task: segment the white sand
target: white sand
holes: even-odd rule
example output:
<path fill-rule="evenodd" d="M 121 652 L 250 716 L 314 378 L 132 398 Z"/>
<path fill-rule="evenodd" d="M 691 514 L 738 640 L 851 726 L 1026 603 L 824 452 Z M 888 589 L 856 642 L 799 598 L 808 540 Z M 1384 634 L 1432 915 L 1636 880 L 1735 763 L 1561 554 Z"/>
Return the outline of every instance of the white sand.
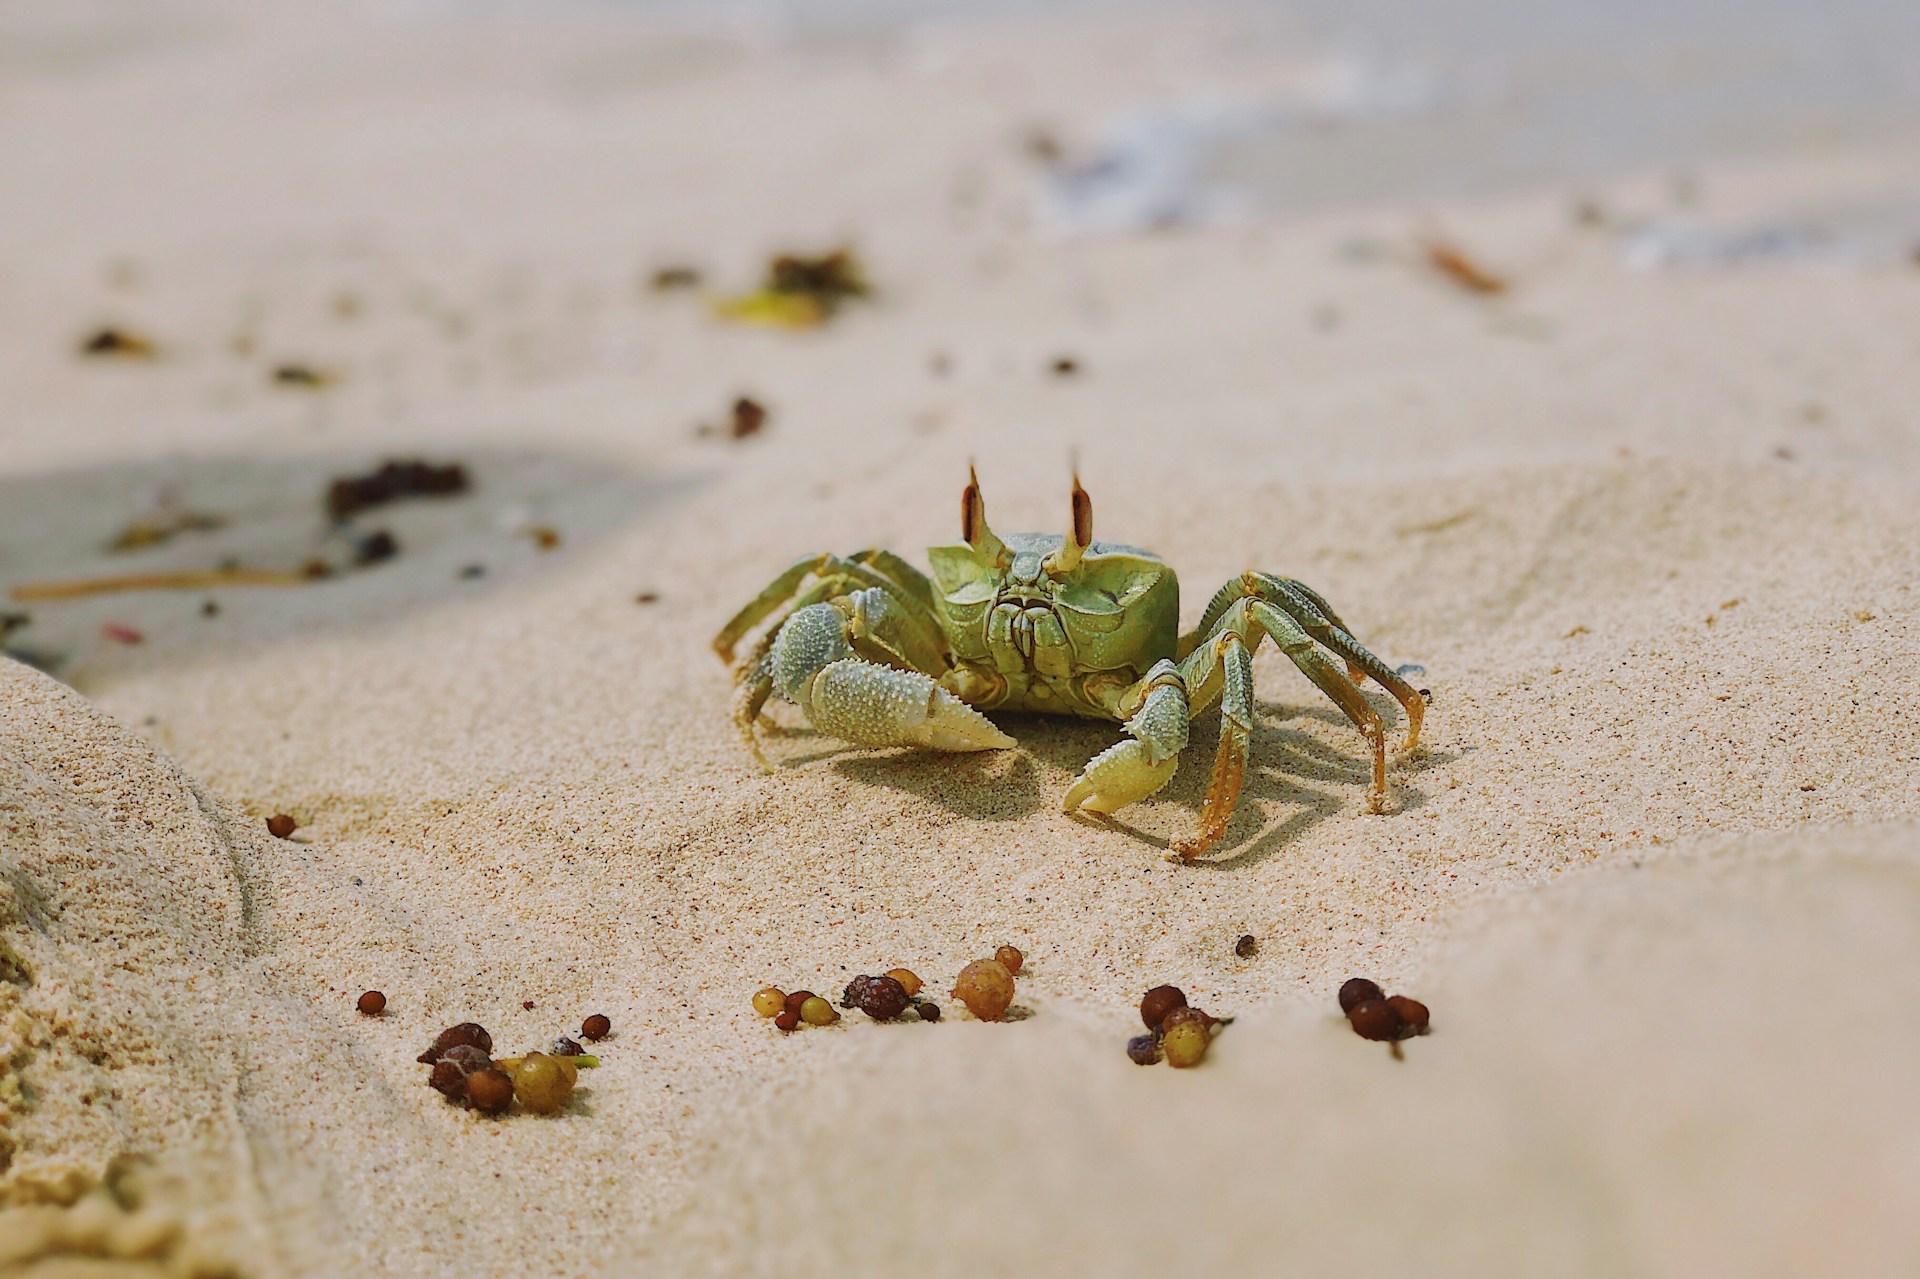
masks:
<path fill-rule="evenodd" d="M 22 246 L 0 263 L 0 589 L 69 574 L 299 560 L 326 549 L 318 498 L 327 476 L 399 453 L 469 461 L 478 492 L 365 516 L 404 547 L 380 568 L 288 590 L 158 593 L 39 605 L 12 643 L 58 654 L 77 695 L 13 663 L 0 671 L 0 1273 L 81 1274 L 76 1258 L 151 1251 L 176 1273 L 545 1274 L 1266 1273 L 1869 1275 L 1911 1263 L 1920 1133 L 1900 1090 L 1914 1046 L 1920 718 L 1913 713 L 1920 445 L 1912 426 L 1920 290 L 1910 267 L 1765 263 L 1723 272 L 1629 272 L 1611 235 L 1570 224 L 1561 192 L 1323 214 L 1283 226 L 1060 242 L 1029 233 L 1033 171 L 1015 143 L 1036 118 L 1072 133 L 1213 70 L 1220 36 L 1197 18 L 963 26 L 894 46 L 658 33 L 637 19 L 240 17 L 209 7 L 120 40 L 110 12 L 26 44 L 0 84 L 0 243 Z M 1061 816 L 1057 800 L 1111 728 L 1008 718 L 1021 751 L 965 758 L 853 751 L 804 735 L 774 741 L 775 774 L 750 771 L 707 638 L 772 573 L 802 551 L 949 541 L 969 456 L 1000 528 L 1063 526 L 1072 445 L 1104 535 L 1156 548 L 1187 581 L 1188 617 L 1228 575 L 1259 565 L 1313 582 L 1387 661 L 1425 666 L 1430 748 L 1397 768 L 1392 813 L 1366 816 L 1361 743 L 1276 653 L 1258 658 L 1261 712 L 1242 815 L 1205 865 L 1168 865 L 1164 845 L 1196 821 L 1214 720 L 1167 793 L 1106 828 Z M 444 1105 L 412 1058 L 439 1026 L 475 1017 L 517 1051 L 599 1011 L 618 1028 L 571 1114 L 490 1123 Z M 836 992 L 850 974 L 907 964 L 936 986 L 1004 940 L 1028 952 L 1016 1024 L 842 1025 L 782 1039 L 746 1007 L 762 982 Z M 693 300 L 638 289 L 652 265 L 689 259 L 742 286 L 766 251 L 857 237 L 882 296 L 817 334 L 722 328 Z M 1703 211 L 1730 224 L 1920 189 L 1913 149 L 1863 143 L 1713 168 Z M 1167 980 L 1235 1022 L 1201 1071 L 1137 1070 L 1120 1053 L 1141 990 Z M 1428 1000 L 1437 1028 L 1396 1063 L 1333 1016 L 1332 990 L 1356 973 Z M 127 557 L 98 549 L 160 483 L 232 524 Z M 1418 268 L 1411 237 L 1436 222 L 1518 281 L 1509 299 L 1469 299 Z M 74 358 L 74 340 L 102 321 L 152 334 L 164 358 L 112 368 Z M 765 438 L 735 445 L 693 436 L 744 391 L 773 409 Z M 1662 174 L 1595 184 L 1627 213 L 1665 209 Z M 269 385 L 282 359 L 338 373 L 320 394 Z M 516 530 L 534 522 L 565 539 L 544 554 Z M 352 1011 L 368 986 L 391 1000 L 378 1021 Z M 292 842 L 259 829 L 282 810 L 303 824 Z M 1220 74 L 1258 84 L 1271 50 Z"/>

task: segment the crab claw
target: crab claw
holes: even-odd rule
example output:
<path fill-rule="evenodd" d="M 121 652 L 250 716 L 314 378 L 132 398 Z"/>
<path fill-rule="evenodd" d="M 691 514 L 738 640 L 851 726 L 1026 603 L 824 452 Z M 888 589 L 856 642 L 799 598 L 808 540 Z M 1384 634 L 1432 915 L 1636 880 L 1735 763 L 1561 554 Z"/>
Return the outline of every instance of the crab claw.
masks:
<path fill-rule="evenodd" d="M 950 751 L 973 751 L 1013 747 L 1016 743 L 989 720 L 922 673 L 898 670 L 852 657 L 827 664 L 814 676 L 805 698 L 809 721 L 821 732 L 864 746 L 915 745 Z"/>
<path fill-rule="evenodd" d="M 1090 760 L 1064 799 L 1063 810 L 1069 812 L 1080 809 L 1107 814 L 1152 795 L 1166 785 L 1177 769 L 1177 754 L 1155 762 L 1147 745 L 1137 739 L 1120 742 Z"/>

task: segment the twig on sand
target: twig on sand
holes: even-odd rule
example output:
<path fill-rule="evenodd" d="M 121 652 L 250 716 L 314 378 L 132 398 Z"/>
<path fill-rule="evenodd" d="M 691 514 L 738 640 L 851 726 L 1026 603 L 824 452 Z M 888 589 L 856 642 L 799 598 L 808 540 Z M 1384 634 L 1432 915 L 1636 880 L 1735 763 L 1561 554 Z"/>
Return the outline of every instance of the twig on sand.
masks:
<path fill-rule="evenodd" d="M 95 595 L 148 590 L 197 590 L 237 586 L 277 587 L 306 585 L 316 579 L 307 572 L 245 568 L 216 570 L 157 572 L 74 579 L 61 579 L 25 584 L 12 588 L 11 599 L 22 603 L 77 598 Z"/>

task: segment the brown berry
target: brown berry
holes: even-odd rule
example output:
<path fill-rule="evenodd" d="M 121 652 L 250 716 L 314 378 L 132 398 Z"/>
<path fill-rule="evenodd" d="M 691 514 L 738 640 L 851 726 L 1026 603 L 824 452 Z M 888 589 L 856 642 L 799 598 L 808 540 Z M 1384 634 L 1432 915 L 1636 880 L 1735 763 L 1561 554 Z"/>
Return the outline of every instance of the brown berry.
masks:
<path fill-rule="evenodd" d="M 601 1014 L 593 1014 L 582 1021 L 581 1032 L 588 1040 L 596 1042 L 605 1038 L 611 1032 L 611 1023 L 609 1018 Z"/>
<path fill-rule="evenodd" d="M 1017 976 L 1022 970 L 1024 959 L 1023 953 L 1018 949 L 1010 945 L 1003 945 L 996 950 L 994 958 L 1004 966 L 1010 974 Z"/>
<path fill-rule="evenodd" d="M 784 1009 L 773 1018 L 776 1028 L 784 1032 L 791 1032 L 799 1026 L 800 1020 L 798 1011 L 790 1009 Z"/>
<path fill-rule="evenodd" d="M 1390 1041 L 1400 1038 L 1405 1025 L 1403 1018 L 1387 1001 L 1375 999 L 1358 1004 L 1347 1015 L 1355 1033 L 1366 1039 L 1376 1041 Z"/>
<path fill-rule="evenodd" d="M 1240 935 L 1236 943 L 1234 949 L 1236 956 L 1243 959 L 1252 958 L 1258 950 L 1258 943 L 1255 937 L 1250 934 Z"/>
<path fill-rule="evenodd" d="M 797 1011 L 802 1021 L 811 1026 L 822 1026 L 829 1025 L 839 1020 L 840 1015 L 827 1000 L 818 996 L 810 996 Z"/>
<path fill-rule="evenodd" d="M 387 1001 L 383 993 L 376 990 L 369 990 L 360 995 L 357 1002 L 358 1012 L 368 1016 L 378 1016 L 384 1011 Z"/>
<path fill-rule="evenodd" d="M 490 1055 L 493 1045 L 490 1034 L 481 1026 L 476 1023 L 468 1022 L 449 1027 L 440 1032 L 429 1049 L 416 1060 L 429 1064 L 438 1060 L 446 1050 L 458 1045 L 470 1045 Z"/>
<path fill-rule="evenodd" d="M 286 839 L 290 837 L 298 827 L 294 818 L 285 814 L 276 814 L 266 819 L 266 826 L 270 834 L 275 838 Z"/>
<path fill-rule="evenodd" d="M 784 1001 L 784 1008 L 798 1015 L 806 1001 L 816 997 L 813 992 L 803 989 L 788 994 Z"/>
<path fill-rule="evenodd" d="M 435 1062 L 428 1081 L 429 1085 L 453 1101 L 465 1099 L 467 1079 L 475 1072 L 489 1068 L 492 1064 L 485 1052 L 471 1045 L 459 1044 L 451 1047 Z"/>
<path fill-rule="evenodd" d="M 1366 1002 L 1383 1000 L 1385 996 L 1378 985 L 1370 980 L 1356 977 L 1348 980 L 1341 986 L 1338 996 L 1339 1005 L 1343 1014 L 1350 1014 L 1355 1007 Z"/>
<path fill-rule="evenodd" d="M 774 1017 L 786 1007 L 786 994 L 775 987 L 764 987 L 754 995 L 752 1000 L 753 1008 L 763 1017 Z M 586 1023 L 582 1024 L 583 1033 L 587 1033 Z"/>
<path fill-rule="evenodd" d="M 1143 1024 L 1150 1030 L 1159 1031 L 1167 1015 L 1174 1010 L 1187 1007 L 1187 998 L 1180 988 L 1169 985 L 1162 985 L 1149 990 L 1143 997 L 1140 1004 L 1140 1013 Z"/>
<path fill-rule="evenodd" d="M 1162 1037 L 1162 1050 L 1169 1065 L 1181 1069 L 1198 1065 L 1210 1047 L 1211 1034 L 1197 1018 L 1182 1021 L 1168 1029 Z"/>
<path fill-rule="evenodd" d="M 923 987 L 923 981 L 909 969 L 897 968 L 889 971 L 884 975 L 900 983 L 910 998 L 918 995 Z"/>
<path fill-rule="evenodd" d="M 849 985 L 848 992 L 855 1006 L 875 1020 L 893 1020 L 906 1011 L 911 1001 L 904 986 L 895 977 L 883 976 L 858 978 Z"/>
<path fill-rule="evenodd" d="M 939 1005 L 929 1000 L 919 1000 L 913 1005 L 921 1021 L 937 1022 L 941 1019 L 942 1011 Z"/>
<path fill-rule="evenodd" d="M 513 1082 L 506 1072 L 493 1066 L 473 1072 L 466 1081 L 466 1095 L 472 1107 L 487 1115 L 498 1115 L 507 1110 L 515 1097 Z"/>
<path fill-rule="evenodd" d="M 1152 1065 L 1160 1060 L 1161 1052 L 1159 1038 L 1149 1033 L 1132 1037 L 1127 1041 L 1126 1050 L 1128 1057 L 1137 1065 Z"/>
<path fill-rule="evenodd" d="M 1413 1035 L 1426 1034 L 1430 1027 L 1430 1013 L 1426 1005 L 1412 998 L 1403 996 L 1392 996 L 1386 1002 L 1402 1019 L 1405 1024 L 1407 1034 Z"/>
<path fill-rule="evenodd" d="M 985 959 L 973 962 L 963 969 L 955 983 L 952 994 L 961 1001 L 976 1018 L 985 1021 L 997 1021 L 1002 1019 L 1011 1005 L 1015 991 L 1014 977 L 998 959 Z"/>

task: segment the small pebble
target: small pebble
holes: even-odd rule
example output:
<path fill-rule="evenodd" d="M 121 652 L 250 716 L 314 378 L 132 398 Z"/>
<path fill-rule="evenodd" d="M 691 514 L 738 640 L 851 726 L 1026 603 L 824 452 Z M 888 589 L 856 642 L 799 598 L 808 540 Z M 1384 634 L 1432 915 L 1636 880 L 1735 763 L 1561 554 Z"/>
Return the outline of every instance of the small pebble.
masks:
<path fill-rule="evenodd" d="M 1379 986 L 1370 980 L 1363 978 L 1351 978 L 1341 986 L 1338 996 L 1339 1005 L 1343 1014 L 1350 1014 L 1354 1008 L 1366 1002 L 1383 1000 L 1385 997 Z"/>
<path fill-rule="evenodd" d="M 1144 1066 L 1154 1064 L 1160 1060 L 1161 1052 L 1159 1040 L 1155 1035 L 1149 1033 L 1132 1037 L 1127 1041 L 1126 1048 L 1127 1055 L 1135 1064 Z"/>
<path fill-rule="evenodd" d="M 774 1025 L 783 1032 L 790 1032 L 796 1029 L 801 1022 L 798 1013 L 793 1010 L 784 1009 L 774 1017 Z"/>
<path fill-rule="evenodd" d="M 475 1072 L 466 1079 L 466 1092 L 469 1103 L 483 1114 L 498 1115 L 507 1110 L 514 1099 L 514 1081 L 504 1072 L 492 1066 Z"/>
<path fill-rule="evenodd" d="M 590 1041 L 598 1041 L 606 1037 L 611 1031 L 611 1022 L 605 1015 L 595 1014 L 589 1016 L 582 1022 L 581 1033 Z"/>
<path fill-rule="evenodd" d="M 1249 933 L 1239 937 L 1234 948 L 1236 956 L 1243 959 L 1251 958 L 1257 953 L 1258 943 L 1255 937 Z"/>
<path fill-rule="evenodd" d="M 952 994 L 963 1003 L 976 1018 L 985 1021 L 1002 1020 L 1013 1001 L 1015 986 L 1013 975 L 997 958 L 974 961 L 963 969 L 956 981 Z"/>
<path fill-rule="evenodd" d="M 1023 953 L 1018 949 L 1010 945 L 1003 945 L 996 950 L 994 958 L 1004 966 L 1010 974 L 1017 976 L 1021 972 L 1024 961 Z"/>
<path fill-rule="evenodd" d="M 822 1026 L 829 1025 L 839 1020 L 840 1015 L 826 999 L 816 996 L 810 996 L 797 1010 L 802 1021 L 811 1026 Z"/>
<path fill-rule="evenodd" d="M 1211 1033 L 1198 1018 L 1181 1021 L 1169 1028 L 1162 1037 L 1162 1050 L 1169 1065 L 1181 1069 L 1198 1065 L 1205 1056 L 1210 1045 Z"/>
<path fill-rule="evenodd" d="M 286 839 L 290 837 L 297 828 L 297 823 L 291 816 L 284 814 L 276 814 L 266 819 L 266 826 L 270 834 L 275 838 Z"/>
<path fill-rule="evenodd" d="M 1403 996 L 1392 996 L 1386 1002 L 1402 1019 L 1406 1027 L 1406 1033 L 1414 1035 L 1426 1034 L 1430 1027 L 1430 1013 L 1426 1005 L 1412 998 Z"/>
<path fill-rule="evenodd" d="M 764 987 L 753 996 L 752 1003 L 755 1011 L 764 1017 L 776 1016 L 786 1008 L 786 994 L 775 987 Z M 587 1032 L 583 1022 L 583 1033 Z"/>
<path fill-rule="evenodd" d="M 1348 1012 L 1348 1019 L 1355 1033 L 1366 1039 L 1376 1041 L 1390 1041 L 1400 1038 L 1405 1025 L 1402 1015 L 1385 1000 L 1375 999 L 1358 1004 Z"/>
<path fill-rule="evenodd" d="M 356 564 L 364 566 L 383 562 L 395 558 L 400 550 L 397 540 L 389 530 L 381 529 L 372 532 L 354 542 L 354 557 Z"/>
<path fill-rule="evenodd" d="M 897 968 L 888 971 L 885 975 L 900 983 L 910 998 L 918 996 L 923 986 L 921 979 L 911 971 L 903 968 Z"/>
<path fill-rule="evenodd" d="M 383 993 L 376 990 L 369 990 L 360 995 L 357 1002 L 358 1011 L 364 1015 L 371 1016 L 378 1016 L 384 1011 L 387 1001 Z"/>
<path fill-rule="evenodd" d="M 1140 1006 L 1141 1019 L 1148 1030 L 1158 1031 L 1168 1014 L 1174 1010 L 1187 1007 L 1187 999 L 1183 991 L 1172 985 L 1162 985 L 1149 990 L 1142 999 Z"/>

